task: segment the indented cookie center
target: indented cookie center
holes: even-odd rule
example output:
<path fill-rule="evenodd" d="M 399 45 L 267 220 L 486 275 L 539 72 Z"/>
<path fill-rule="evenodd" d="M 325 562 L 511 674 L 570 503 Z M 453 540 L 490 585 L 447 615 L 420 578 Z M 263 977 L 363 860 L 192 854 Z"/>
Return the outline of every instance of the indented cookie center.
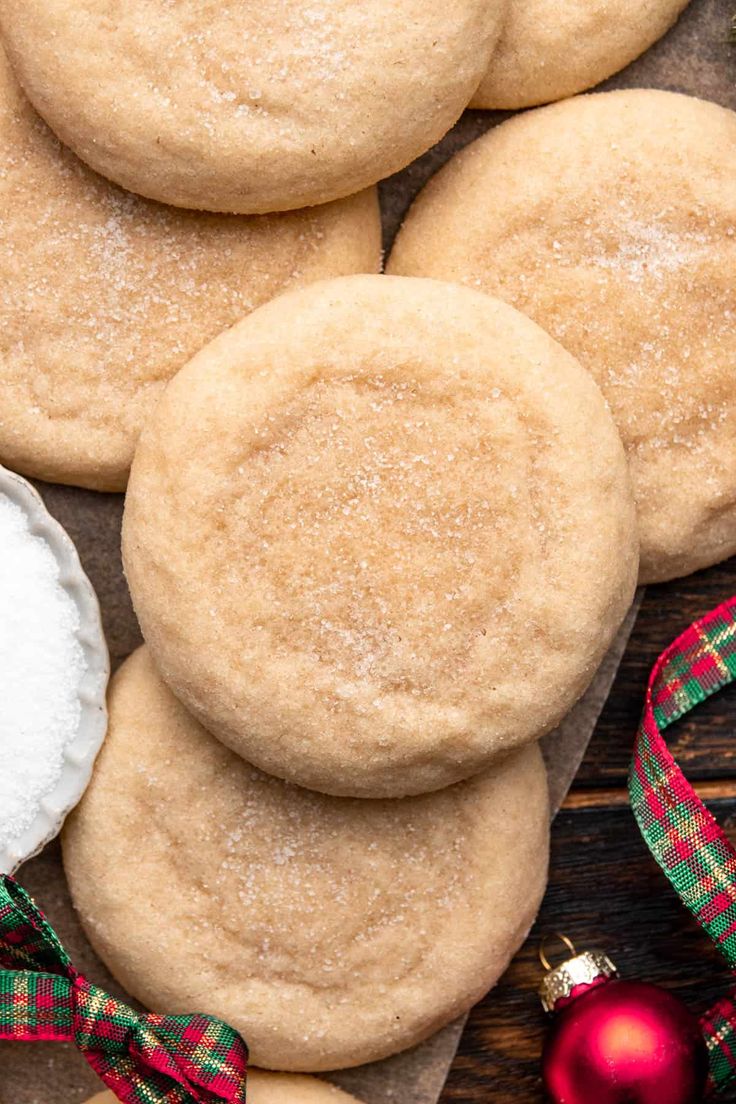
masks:
<path fill-rule="evenodd" d="M 459 670 L 479 638 L 495 631 L 495 622 L 513 596 L 521 559 L 538 554 L 534 523 L 535 504 L 531 501 L 527 453 L 518 443 L 524 432 L 510 403 L 497 387 L 471 397 L 445 390 L 432 394 L 414 382 L 393 383 L 379 378 L 319 383 L 300 393 L 272 416 L 263 431 L 263 447 L 245 457 L 235 473 L 236 491 L 226 523 L 230 541 L 242 551 L 238 565 L 229 564 L 222 596 L 233 586 L 249 588 L 256 624 L 280 650 L 306 652 L 316 661 L 334 666 L 344 678 L 371 678 L 401 689 L 428 688 L 439 672 L 446 676 L 448 663 Z"/>
<path fill-rule="evenodd" d="M 724 263 L 724 251 L 736 250 L 736 226 L 733 221 L 696 207 L 686 212 L 664 207 L 657 214 L 638 211 L 635 204 L 622 200 L 597 209 L 573 222 L 561 219 L 559 213 L 547 212 L 527 233 L 524 268 L 518 264 L 519 234 L 510 234 L 495 247 L 488 290 L 500 294 L 545 327 L 592 372 L 610 404 L 628 449 L 648 453 L 664 448 L 700 452 L 708 436 L 719 431 L 732 416 L 733 390 L 721 367 L 734 353 L 734 303 L 729 265 Z M 697 312 L 686 307 L 696 302 Z"/>

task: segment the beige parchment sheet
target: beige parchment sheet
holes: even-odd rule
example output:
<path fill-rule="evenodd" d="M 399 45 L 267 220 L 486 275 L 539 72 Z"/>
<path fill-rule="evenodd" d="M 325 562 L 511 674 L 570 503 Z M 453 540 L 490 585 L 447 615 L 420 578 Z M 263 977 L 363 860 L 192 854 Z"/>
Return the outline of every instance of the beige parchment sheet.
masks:
<path fill-rule="evenodd" d="M 675 29 L 635 64 L 603 87 L 660 87 L 697 95 L 736 109 L 736 50 L 725 42 L 731 6 L 728 0 L 693 0 Z M 119 537 L 122 498 L 67 488 L 39 486 L 48 506 L 72 535 L 100 599 L 111 656 L 115 666 L 139 644 L 140 638 L 120 566 Z M 71 1046 L 0 1043 L 0 1104 L 80 1104 L 101 1087 L 81 1056 Z M 437 1104 L 464 1025 L 458 1021 L 415 1050 L 374 1065 L 335 1075 L 334 1079 L 367 1104 Z M 574 777 L 611 686 L 635 618 L 634 609 L 588 693 L 554 734 L 545 740 L 553 808 L 558 808 Z M 68 897 L 56 843 L 22 868 L 18 877 L 48 914 L 79 969 L 99 985 L 125 996 L 93 953 L 78 924 Z M 410 201 L 426 180 L 457 150 L 506 116 L 497 113 L 467 112 L 453 130 L 434 149 L 381 186 L 385 239 L 388 247 Z M 489 1085 L 488 1104 L 494 1099 Z"/>
<path fill-rule="evenodd" d="M 38 484 L 48 507 L 67 529 L 75 541 L 100 600 L 113 666 L 117 666 L 141 641 L 122 571 L 119 548 L 122 497 Z M 418 1048 L 379 1063 L 334 1075 L 333 1079 L 368 1104 L 436 1104 L 462 1034 L 464 1019 L 449 1026 Z M 54 1044 L 13 1044 L 0 1042 L 0 1104 L 80 1104 L 100 1086 L 93 1073 L 73 1047 Z M 549 734 L 544 743 L 549 775 L 552 806 L 556 811 L 571 784 L 610 689 L 635 619 L 637 602 L 589 690 L 556 732 Z M 22 867 L 17 877 L 46 912 L 77 968 L 95 983 L 129 1001 L 92 950 L 76 918 L 65 883 L 58 842 Z"/>

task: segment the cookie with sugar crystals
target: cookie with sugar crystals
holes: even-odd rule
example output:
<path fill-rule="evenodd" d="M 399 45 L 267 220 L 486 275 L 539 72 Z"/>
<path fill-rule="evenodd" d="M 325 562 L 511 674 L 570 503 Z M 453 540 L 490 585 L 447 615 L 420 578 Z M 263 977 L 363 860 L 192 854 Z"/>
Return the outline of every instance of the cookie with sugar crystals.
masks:
<path fill-rule="evenodd" d="M 67 823 L 63 839 L 64 864 L 77 912 L 95 949 L 127 992 L 158 1012 L 200 1011 L 224 1019 L 245 1037 L 254 1064 L 282 1070 L 318 1071 L 375 1061 L 419 1042 L 466 1010 L 497 980 L 530 928 L 546 884 L 549 829 L 546 772 L 536 745 L 512 753 L 492 772 L 433 794 L 396 801 L 368 801 L 319 795 L 260 773 L 206 733 L 162 683 L 145 648 L 124 663 L 111 688 L 109 733 L 84 800 Z"/>
<path fill-rule="evenodd" d="M 145 638 L 167 683 L 206 728 L 260 768 L 310 788 L 352 796 L 387 797 L 429 791 L 462 779 L 554 726 L 587 686 L 631 602 L 638 554 L 632 499 L 622 447 L 602 395 L 576 361 L 522 314 L 478 292 L 439 282 L 366 276 L 327 281 L 277 299 L 207 346 L 174 380 L 141 439 L 126 501 L 123 540 L 127 577 Z"/>
<path fill-rule="evenodd" d="M 323 1081 L 308 1076 L 263 1072 L 265 1071 L 249 1069 L 247 1077 L 248 1104 L 358 1104 L 354 1097 Z M 117 1098 L 110 1092 L 103 1092 L 90 1099 L 86 1104 L 117 1104 Z"/>
<path fill-rule="evenodd" d="M 0 48 L 0 293 L 0 462 L 29 476 L 108 491 L 124 489 L 140 428 L 171 376 L 207 341 L 283 288 L 323 277 L 378 269 L 380 262 L 380 219 L 374 191 L 308 211 L 254 218 L 199 214 L 174 210 L 130 195 L 93 173 L 55 138 L 25 99 Z"/>
<path fill-rule="evenodd" d="M 639 511 L 643 582 L 656 582 L 687 574 L 736 554 L 736 300 L 736 114 L 714 104 L 664 91 L 634 90 L 584 96 L 510 120 L 465 149 L 434 177 L 417 199 L 394 246 L 389 271 L 457 281 L 499 296 L 529 315 L 568 348 L 591 373 L 604 392 L 627 449 Z"/>
<path fill-rule="evenodd" d="M 439 140 L 461 114 L 479 83 L 495 45 L 507 0 L 326 0 L 310 4 L 292 0 L 266 5 L 255 0 L 182 0 L 164 4 L 138 0 L 2 0 L 0 26 L 15 68 L 32 102 L 63 141 L 94 169 L 130 190 L 176 206 L 241 213 L 257 213 L 313 205 L 352 194 L 403 167 Z"/>
<path fill-rule="evenodd" d="M 509 7 L 499 44 L 492 57 L 487 71 L 471 102 L 471 106 L 481 108 L 518 109 L 565 98 L 592 87 L 626 66 L 658 40 L 675 22 L 690 0 L 587 0 L 513 0 Z"/>

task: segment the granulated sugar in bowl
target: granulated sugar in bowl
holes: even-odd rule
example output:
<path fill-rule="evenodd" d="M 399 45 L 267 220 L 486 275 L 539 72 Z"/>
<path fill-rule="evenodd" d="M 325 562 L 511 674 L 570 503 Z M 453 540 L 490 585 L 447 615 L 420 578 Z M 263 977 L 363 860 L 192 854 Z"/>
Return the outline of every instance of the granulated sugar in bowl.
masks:
<path fill-rule="evenodd" d="M 105 695 L 109 672 L 109 663 L 96 596 L 80 564 L 74 545 L 61 527 L 50 517 L 36 491 L 22 478 L 0 466 L 0 872 L 11 872 L 57 834 L 65 817 L 83 795 L 107 727 Z"/>

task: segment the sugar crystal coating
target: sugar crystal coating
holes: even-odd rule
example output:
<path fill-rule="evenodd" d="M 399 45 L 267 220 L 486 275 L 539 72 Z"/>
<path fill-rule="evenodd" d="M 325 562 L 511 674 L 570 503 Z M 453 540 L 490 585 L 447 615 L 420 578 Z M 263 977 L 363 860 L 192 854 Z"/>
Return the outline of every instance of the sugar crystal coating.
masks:
<path fill-rule="evenodd" d="M 375 797 L 424 792 L 466 777 L 556 724 L 589 682 L 631 600 L 637 553 L 633 505 L 621 442 L 598 389 L 574 359 L 520 313 L 475 291 L 431 281 L 364 276 L 328 281 L 271 302 L 207 347 L 173 381 L 141 441 L 126 502 L 123 541 L 127 575 L 143 633 L 167 682 L 209 730 L 264 770 L 324 792 Z"/>
<path fill-rule="evenodd" d="M 736 114 L 715 104 L 658 90 L 629 90 L 580 97 L 511 119 L 465 149 L 437 174 L 416 201 L 395 244 L 389 266 L 390 272 L 455 280 L 503 298 L 543 326 L 590 371 L 606 397 L 626 447 L 639 509 L 643 582 L 660 581 L 703 568 L 736 553 L 736 325 Z"/>
<path fill-rule="evenodd" d="M 85 669 L 84 653 L 76 635 L 81 621 L 75 602 L 60 584 L 58 563 L 46 541 L 30 532 L 27 518 L 21 508 L 0 492 L 0 707 L 0 849 L 17 839 L 32 825 L 44 798 L 49 796 L 60 779 L 65 749 L 77 734 L 81 711 L 78 691 Z"/>
<path fill-rule="evenodd" d="M 205 342 L 283 289 L 327 275 L 378 269 L 380 252 L 380 223 L 375 195 L 369 192 L 314 210 L 254 218 L 211 215 L 172 209 L 127 193 L 92 172 L 58 141 L 25 99 L 0 48 L 0 457 L 10 468 L 41 478 L 107 490 L 123 490 L 142 424 L 170 378 Z"/>

